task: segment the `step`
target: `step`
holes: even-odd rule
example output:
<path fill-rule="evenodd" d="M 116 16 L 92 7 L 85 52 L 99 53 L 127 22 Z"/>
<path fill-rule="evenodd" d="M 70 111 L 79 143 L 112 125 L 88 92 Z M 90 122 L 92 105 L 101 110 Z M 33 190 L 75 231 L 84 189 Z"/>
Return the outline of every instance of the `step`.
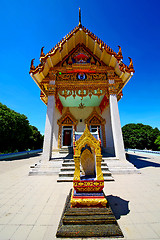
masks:
<path fill-rule="evenodd" d="M 112 215 L 109 216 L 105 214 L 104 215 L 100 214 L 95 214 L 93 215 L 92 215 L 88 216 L 90 215 L 84 216 L 83 215 L 77 216 L 79 215 L 73 216 L 69 216 L 65 215 L 63 219 L 63 224 L 72 225 L 70 224 L 78 225 L 80 224 L 81 225 L 85 224 L 86 225 L 98 224 L 96 225 L 101 224 L 115 224 L 116 222 L 116 220 L 114 216 Z"/>
<path fill-rule="evenodd" d="M 74 163 L 74 160 L 72 159 L 64 159 L 63 163 Z"/>
<path fill-rule="evenodd" d="M 108 172 L 103 172 L 103 177 L 107 176 L 111 176 L 111 174 L 108 170 Z"/>
<path fill-rule="evenodd" d="M 65 216 L 85 216 L 83 215 L 88 216 L 97 214 L 100 215 L 112 215 L 112 212 L 110 208 L 96 208 L 92 207 L 94 208 L 72 208 L 68 209 L 66 213 L 65 212 Z"/>
<path fill-rule="evenodd" d="M 59 175 L 59 177 L 73 177 L 74 176 L 74 172 L 72 171 L 63 171 L 65 172 L 60 172 Z"/>
<path fill-rule="evenodd" d="M 59 153 L 72 153 L 73 155 L 73 147 L 62 147 L 59 151 Z"/>
<path fill-rule="evenodd" d="M 73 177 L 59 177 L 57 180 L 57 182 L 73 182 Z"/>
<path fill-rule="evenodd" d="M 67 160 L 65 159 L 62 164 L 62 167 L 66 167 L 75 166 L 74 160 L 67 161 L 69 160 L 65 161 Z M 108 167 L 106 163 L 102 162 L 101 165 L 102 167 L 106 167 L 104 166 Z"/>
<path fill-rule="evenodd" d="M 59 170 L 63 172 L 66 171 L 73 171 L 74 172 L 75 171 L 75 167 L 63 167 Z"/>
<path fill-rule="evenodd" d="M 104 181 L 114 181 L 114 178 L 111 176 L 104 176 Z"/>
<path fill-rule="evenodd" d="M 71 167 L 75 166 L 74 162 L 65 162 L 67 163 L 62 163 L 62 167 Z"/>
<path fill-rule="evenodd" d="M 62 176 L 58 178 L 57 181 L 58 182 L 72 182 L 73 181 L 73 177 Z M 114 181 L 114 178 L 111 176 L 104 176 L 104 181 Z"/>
<path fill-rule="evenodd" d="M 74 164 L 73 166 L 68 166 L 70 167 L 66 166 L 68 167 L 62 166 L 63 167 L 59 170 L 62 171 L 70 171 L 68 170 L 72 171 L 76 171 L 75 170 Z M 102 169 L 102 171 L 106 172 L 104 171 L 109 171 L 108 167 L 107 166 L 105 167 L 100 168 Z"/>
<path fill-rule="evenodd" d="M 101 169 L 103 171 L 107 171 L 105 170 L 109 171 L 109 170 L 108 166 L 102 166 Z"/>
<path fill-rule="evenodd" d="M 114 224 L 110 224 L 104 225 L 106 224 L 99 225 L 93 224 L 95 225 L 63 225 L 58 229 L 56 237 L 62 237 L 60 238 L 67 237 L 77 237 L 75 238 L 84 237 L 115 237 L 119 236 L 122 237 L 122 234 L 120 230 L 118 225 Z"/>

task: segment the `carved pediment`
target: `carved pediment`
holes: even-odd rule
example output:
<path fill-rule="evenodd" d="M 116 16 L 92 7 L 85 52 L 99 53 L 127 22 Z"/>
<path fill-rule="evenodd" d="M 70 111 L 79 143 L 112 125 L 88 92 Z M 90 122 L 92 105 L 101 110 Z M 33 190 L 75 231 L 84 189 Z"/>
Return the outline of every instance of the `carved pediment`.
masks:
<path fill-rule="evenodd" d="M 66 117 L 62 122 L 62 124 L 73 124 L 73 121 L 69 118 L 71 117 Z"/>
<path fill-rule="evenodd" d="M 95 116 L 93 116 L 89 122 L 89 124 L 100 124 L 101 126 L 101 122 L 100 119 L 99 119 Z"/>
<path fill-rule="evenodd" d="M 95 124 L 98 125 L 96 124 L 100 125 L 104 125 L 106 121 L 104 120 L 106 119 L 104 119 L 99 115 L 95 109 L 94 109 L 92 113 L 90 115 L 85 121 L 85 123 L 88 125 Z"/>
<path fill-rule="evenodd" d="M 64 113 L 60 119 L 58 119 L 57 123 L 59 126 L 64 125 L 75 125 L 76 126 L 78 122 L 70 112 L 68 107 L 65 113 Z"/>
<path fill-rule="evenodd" d="M 60 64 L 61 66 L 66 67 L 68 65 L 76 65 L 78 64 L 83 65 L 87 64 L 92 65 L 101 66 L 101 63 L 97 57 L 88 50 L 87 49 L 84 45 L 78 45 L 74 51 L 70 52 L 70 53 L 67 58 L 64 59 Z"/>

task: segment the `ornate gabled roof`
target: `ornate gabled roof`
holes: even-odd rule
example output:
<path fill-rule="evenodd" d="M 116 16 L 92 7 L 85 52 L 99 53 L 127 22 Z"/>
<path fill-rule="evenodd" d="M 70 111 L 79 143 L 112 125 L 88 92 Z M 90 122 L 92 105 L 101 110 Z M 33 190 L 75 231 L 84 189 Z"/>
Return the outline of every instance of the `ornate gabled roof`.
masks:
<path fill-rule="evenodd" d="M 34 75 L 37 73 L 42 73 L 46 66 L 46 64 L 53 67 L 57 64 L 57 60 L 61 61 L 71 50 L 71 48 L 75 48 L 78 43 L 81 43 L 85 45 L 93 51 L 95 55 L 99 55 L 100 59 L 105 63 L 109 62 L 108 63 L 107 65 L 113 65 L 113 63 L 117 62 L 119 66 L 120 71 L 124 73 L 126 72 L 129 73 L 134 72 L 133 63 L 131 57 L 129 66 L 125 65 L 122 61 L 123 58 L 122 53 L 121 47 L 119 46 L 118 45 L 119 49 L 118 53 L 115 52 L 105 43 L 93 33 L 89 30 L 80 24 L 81 25 L 77 26 L 69 33 L 59 42 L 46 54 L 44 54 L 43 49 L 44 47 L 41 48 L 40 60 L 40 64 L 36 67 L 34 65 L 34 59 L 32 59 L 29 73 Z M 104 55 L 108 55 L 111 57 L 110 61 L 105 61 L 106 56 Z M 52 60 L 54 56 L 56 56 L 56 60 Z M 58 55 L 58 60 L 56 55 Z"/>
<path fill-rule="evenodd" d="M 55 94 L 57 98 L 59 98 L 63 106 L 70 106 L 74 102 L 77 107 L 77 102 L 82 96 L 82 98 L 86 96 L 86 104 L 91 104 L 91 100 L 93 100 L 94 96 L 98 96 L 99 99 L 94 106 L 99 106 L 99 101 L 101 101 L 104 95 L 108 93 L 112 90 L 116 91 L 119 101 L 122 89 L 130 79 L 134 73 L 134 69 L 132 59 L 129 58 L 130 62 L 129 66 L 125 65 L 122 60 L 123 58 L 122 51 L 120 45 L 118 53 L 114 52 L 111 48 L 93 33 L 82 25 L 81 26 L 81 20 L 78 26 L 77 26 L 69 33 L 46 54 L 43 52 L 44 47 L 41 48 L 40 59 L 40 64 L 35 67 L 34 64 L 34 59 L 32 59 L 29 73 L 41 90 L 41 98 L 44 103 L 47 104 L 49 94 Z M 74 100 L 70 101 L 69 96 L 73 96 Z M 78 80 L 80 84 L 75 84 L 75 80 Z M 88 100 L 88 96 L 93 99 Z M 67 102 L 66 98 L 69 99 Z"/>

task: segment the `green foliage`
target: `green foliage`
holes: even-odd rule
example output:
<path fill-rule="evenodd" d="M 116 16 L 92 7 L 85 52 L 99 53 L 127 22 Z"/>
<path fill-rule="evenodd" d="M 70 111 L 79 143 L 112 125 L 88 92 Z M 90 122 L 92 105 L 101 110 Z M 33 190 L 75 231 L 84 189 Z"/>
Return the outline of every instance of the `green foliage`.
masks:
<path fill-rule="evenodd" d="M 34 126 L 30 125 L 32 131 L 32 135 L 30 137 L 29 144 L 29 148 L 33 150 L 35 150 L 41 148 L 42 148 L 43 144 L 43 137 L 38 129 Z"/>
<path fill-rule="evenodd" d="M 20 114 L 10 109 L 6 106 L 1 103 L 0 104 L 0 152 L 4 153 L 11 152 L 19 151 L 23 151 L 29 148 L 31 149 L 42 148 L 43 141 L 43 137 L 42 136 L 36 127 L 31 126 L 27 118 L 24 114 Z"/>
<path fill-rule="evenodd" d="M 156 139 L 154 143 L 155 143 L 155 144 L 158 148 L 159 151 L 160 149 L 160 134 Z"/>
<path fill-rule="evenodd" d="M 148 125 L 144 125 L 140 123 L 136 124 L 130 123 L 132 124 L 128 124 L 122 127 L 122 130 L 124 142 L 125 148 L 126 148 L 147 149 L 157 150 L 158 148 L 156 144 L 155 143 L 156 138 L 160 135 L 160 132 L 157 127 L 153 129 L 152 127 Z"/>

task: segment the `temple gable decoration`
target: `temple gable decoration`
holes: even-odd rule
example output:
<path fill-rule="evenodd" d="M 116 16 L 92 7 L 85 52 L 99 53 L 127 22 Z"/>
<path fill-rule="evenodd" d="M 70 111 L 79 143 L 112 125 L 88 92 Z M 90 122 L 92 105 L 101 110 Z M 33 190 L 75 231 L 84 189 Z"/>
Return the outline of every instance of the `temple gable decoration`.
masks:
<path fill-rule="evenodd" d="M 41 96 L 42 102 L 43 100 L 46 105 L 48 100 L 47 98 L 51 93 L 57 97 L 57 93 L 66 98 L 72 95 L 74 98 L 81 91 L 80 95 L 98 96 L 98 97 L 103 96 L 108 92 L 109 87 L 118 95 L 119 93 L 132 76 L 134 72 L 133 62 L 131 58 L 128 58 L 130 62 L 128 66 L 123 63 L 122 58 L 123 60 L 122 50 L 120 45 L 118 53 L 114 52 L 110 47 L 94 34 L 83 26 L 82 25 L 78 25 L 46 54 L 44 52 L 44 47 L 42 47 L 40 57 L 40 63 L 36 68 L 34 65 L 34 59 L 32 59 L 30 69 L 30 74 L 43 93 Z M 75 87 L 72 81 L 76 80 L 81 81 L 92 81 L 87 83 L 82 84 L 80 89 Z M 114 82 L 111 87 L 109 81 L 113 79 Z M 58 79 L 65 81 L 62 86 Z M 67 84 L 67 80 L 72 83 Z M 55 84 L 50 84 L 52 80 Z"/>
<path fill-rule="evenodd" d="M 94 109 L 93 111 L 87 119 L 85 119 L 85 125 L 86 123 L 89 128 L 92 125 L 98 126 L 97 125 L 101 126 L 102 136 L 103 146 L 106 147 L 106 141 L 105 130 L 105 126 L 106 120 L 101 117 L 97 112 L 95 108 Z"/>

